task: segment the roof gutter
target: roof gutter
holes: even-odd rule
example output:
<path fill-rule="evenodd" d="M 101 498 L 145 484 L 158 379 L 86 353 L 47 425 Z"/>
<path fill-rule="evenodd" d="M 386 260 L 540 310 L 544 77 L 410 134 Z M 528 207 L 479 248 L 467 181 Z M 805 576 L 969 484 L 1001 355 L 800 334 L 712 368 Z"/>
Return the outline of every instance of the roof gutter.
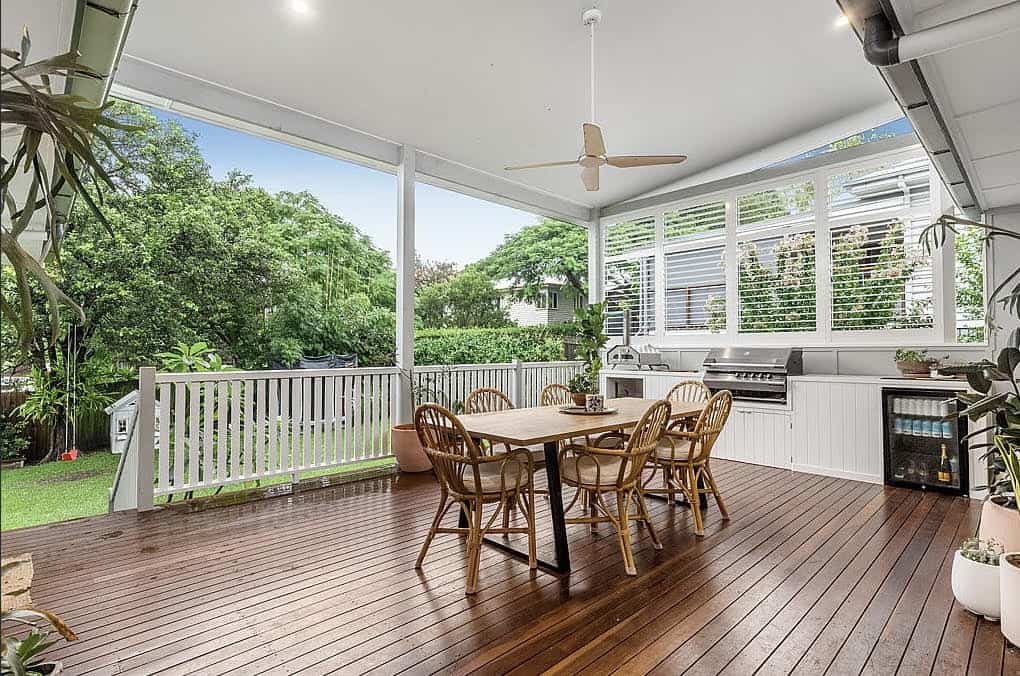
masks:
<path fill-rule="evenodd" d="M 1007 4 L 926 29 L 897 37 L 889 20 L 885 13 L 880 12 L 867 17 L 864 21 L 864 35 L 862 41 L 866 59 L 874 66 L 886 67 L 936 54 L 958 47 L 991 38 L 1020 29 L 1020 1 L 1015 1 Z"/>

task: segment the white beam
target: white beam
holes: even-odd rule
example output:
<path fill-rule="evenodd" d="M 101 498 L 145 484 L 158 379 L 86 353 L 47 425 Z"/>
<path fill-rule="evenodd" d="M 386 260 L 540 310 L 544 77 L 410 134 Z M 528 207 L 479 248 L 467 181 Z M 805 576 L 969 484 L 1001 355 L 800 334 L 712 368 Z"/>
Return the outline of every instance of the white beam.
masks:
<path fill-rule="evenodd" d="M 395 413 L 398 423 L 411 423 L 413 412 L 412 371 L 414 366 L 415 279 L 415 165 L 416 153 L 414 147 L 402 146 L 400 150 L 400 161 L 397 171 L 398 184 L 397 197 L 397 231 L 396 264 L 397 277 L 396 292 L 396 365 L 403 371 L 398 388 Z"/>
<path fill-rule="evenodd" d="M 467 166 L 431 154 L 418 151 L 416 161 L 419 180 L 440 187 L 451 189 L 484 199 L 576 224 L 583 224 L 591 219 L 592 208 Z"/>
<path fill-rule="evenodd" d="M 602 274 L 604 262 L 603 257 L 603 248 L 602 244 L 603 238 L 599 209 L 595 207 L 590 221 L 587 225 L 588 235 L 588 303 L 602 302 L 604 293 Z"/>

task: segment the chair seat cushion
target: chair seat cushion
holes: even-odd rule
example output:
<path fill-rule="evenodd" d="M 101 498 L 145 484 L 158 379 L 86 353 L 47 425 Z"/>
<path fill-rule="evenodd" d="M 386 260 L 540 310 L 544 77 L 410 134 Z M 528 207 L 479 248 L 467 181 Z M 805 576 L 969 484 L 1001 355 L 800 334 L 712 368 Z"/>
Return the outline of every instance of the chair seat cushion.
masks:
<path fill-rule="evenodd" d="M 483 463 L 479 466 L 480 492 L 485 493 L 499 493 L 503 490 L 513 490 L 518 480 L 518 473 L 520 473 L 520 483 L 521 487 L 527 486 L 532 481 L 526 464 L 517 460 L 508 460 L 505 464 L 498 462 Z M 470 487 L 471 477 L 471 472 L 469 468 L 465 473 L 465 481 Z M 501 482 L 501 468 L 503 477 Z"/>
<path fill-rule="evenodd" d="M 567 456 L 563 461 L 561 468 L 561 477 L 565 482 L 575 485 L 579 483 L 592 486 L 614 486 L 620 473 L 621 458 L 602 456 Z"/>
<path fill-rule="evenodd" d="M 683 463 L 688 461 L 688 457 L 689 441 L 677 442 L 674 447 L 669 440 L 663 438 L 656 447 L 653 453 L 656 459 L 668 462 L 674 462 Z"/>

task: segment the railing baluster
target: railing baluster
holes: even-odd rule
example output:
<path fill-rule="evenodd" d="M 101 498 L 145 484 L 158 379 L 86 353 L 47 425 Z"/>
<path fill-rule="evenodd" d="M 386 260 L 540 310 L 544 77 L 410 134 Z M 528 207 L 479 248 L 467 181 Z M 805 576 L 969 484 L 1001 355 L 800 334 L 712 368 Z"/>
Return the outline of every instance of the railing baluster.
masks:
<path fill-rule="evenodd" d="M 230 439 L 230 478 L 235 479 L 240 475 L 241 431 L 241 381 L 232 381 L 230 385 L 230 418 L 228 422 L 228 428 Z"/>
<path fill-rule="evenodd" d="M 201 482 L 201 444 L 200 440 L 201 424 L 201 415 L 200 411 L 202 386 L 201 382 L 192 382 L 188 384 L 189 430 L 188 470 L 188 484 L 194 486 Z"/>
<path fill-rule="evenodd" d="M 170 423 L 173 409 L 171 405 L 171 389 L 169 384 L 160 384 L 159 389 L 158 415 L 159 414 L 158 426 L 159 440 L 157 448 L 158 462 L 158 479 L 157 490 L 165 490 L 169 488 L 169 464 L 171 439 L 170 438 Z"/>
<path fill-rule="evenodd" d="M 173 486 L 176 490 L 184 483 L 185 445 L 184 439 L 187 424 L 185 387 L 184 383 L 175 383 L 173 401 L 174 405 L 173 428 L 174 441 L 173 462 Z"/>

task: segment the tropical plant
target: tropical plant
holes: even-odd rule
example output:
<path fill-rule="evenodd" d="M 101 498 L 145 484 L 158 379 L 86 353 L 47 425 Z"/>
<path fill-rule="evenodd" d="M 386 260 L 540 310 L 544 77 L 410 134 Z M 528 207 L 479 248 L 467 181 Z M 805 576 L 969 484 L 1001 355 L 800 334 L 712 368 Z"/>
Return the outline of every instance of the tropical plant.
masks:
<path fill-rule="evenodd" d="M 577 355 L 583 361 L 590 380 L 589 387 L 591 392 L 597 392 L 598 375 L 602 367 L 601 352 L 609 340 L 604 329 L 606 321 L 605 302 L 600 302 L 575 310 L 575 323 L 577 327 Z"/>
<path fill-rule="evenodd" d="M 65 209 L 60 203 L 61 195 L 77 195 L 112 234 L 112 230 L 97 204 L 102 201 L 102 186 L 113 188 L 114 184 L 109 174 L 95 157 L 93 142 L 104 143 L 115 156 L 115 152 L 104 129 L 123 128 L 122 124 L 106 114 L 109 104 L 95 107 L 79 95 L 53 93 L 50 78 L 101 80 L 102 74 L 80 63 L 78 53 L 71 52 L 33 62 L 28 61 L 31 42 L 27 26 L 22 33 L 20 50 L 2 48 L 2 58 L 13 61 L 12 65 L 0 63 L 2 90 L 0 101 L 5 128 L 22 128 L 21 137 L 11 156 L 0 158 L 0 207 L 7 216 L 0 225 L 0 249 L 15 271 L 19 310 L 5 298 L 0 297 L 0 306 L 16 325 L 21 349 L 27 352 L 33 337 L 33 295 L 38 288 L 44 294 L 54 341 L 60 330 L 60 304 L 69 307 L 83 320 L 84 312 L 56 283 L 44 266 L 22 247 L 18 237 L 24 234 L 37 210 L 44 209 L 48 250 L 44 249 L 41 261 L 50 253 L 59 261 L 60 245 L 66 230 Z M 19 171 L 32 175 L 21 205 L 10 185 Z M 53 167 L 47 167 L 44 156 L 49 145 L 53 148 Z M 90 185 L 96 192 L 95 200 L 85 186 Z"/>
<path fill-rule="evenodd" d="M 92 355 L 80 363 L 72 363 L 70 374 L 65 361 L 62 357 L 48 370 L 33 365 L 31 372 L 31 386 L 24 402 L 14 412 L 26 420 L 44 425 L 49 429 L 49 451 L 44 461 L 52 456 L 62 438 L 62 427 L 68 415 L 77 416 L 100 411 L 113 402 L 117 383 L 122 380 L 121 374 L 101 355 Z"/>
<path fill-rule="evenodd" d="M 157 353 L 156 357 L 161 360 L 162 367 L 165 371 L 181 373 L 194 372 L 212 372 L 237 370 L 232 367 L 225 365 L 219 354 L 205 342 L 200 341 L 189 345 L 180 341 L 170 351 Z"/>
<path fill-rule="evenodd" d="M 975 422 L 986 417 L 991 418 L 989 424 L 968 434 L 968 439 L 992 432 L 992 441 L 972 445 L 970 449 L 987 449 L 981 457 L 987 460 L 990 477 L 988 488 L 990 498 L 1020 510 L 1020 408 L 1020 393 L 1016 373 L 1020 365 L 1020 327 L 1007 338 L 1007 346 L 1001 350 L 995 362 L 984 360 L 957 367 L 943 367 L 942 372 L 949 374 L 965 374 L 971 388 L 976 392 L 961 395 L 968 405 L 960 414 Z M 921 239 L 927 251 L 943 246 L 947 239 L 948 232 L 958 233 L 957 225 L 985 230 L 985 242 L 1000 238 L 1020 240 L 1020 233 L 954 216 L 944 215 L 922 233 Z M 990 333 L 994 325 L 994 308 L 997 303 L 1009 314 L 1020 320 L 1020 266 L 1006 275 L 1002 282 L 991 293 L 987 302 L 987 327 Z"/>
<path fill-rule="evenodd" d="M 969 560 L 988 565 L 998 566 L 1000 557 L 1003 552 L 1003 546 L 994 539 L 985 540 L 981 540 L 975 537 L 971 537 L 964 540 L 961 544 L 960 552 L 963 557 Z"/>
<path fill-rule="evenodd" d="M 36 676 L 60 674 L 63 668 L 60 662 L 46 659 L 42 654 L 60 640 L 52 638 L 54 631 L 66 641 L 75 641 L 77 637 L 69 627 L 55 614 L 36 608 L 29 607 L 0 612 L 0 626 L 6 624 L 9 629 L 12 625 L 29 628 L 28 634 L 22 636 L 0 635 L 0 674 L 16 676 Z M 24 561 L 16 560 L 2 566 L 2 574 L 6 574 L 18 566 L 24 565 Z"/>
<path fill-rule="evenodd" d="M 985 232 L 983 241 L 987 243 L 999 238 L 1020 241 L 1020 232 L 1015 231 L 950 215 L 943 215 L 923 231 L 920 239 L 927 252 L 941 247 L 946 241 L 950 231 L 960 236 L 959 226 L 978 229 Z M 993 328 L 995 304 L 999 304 L 1009 314 L 1020 319 L 1020 264 L 1014 269 L 1006 273 L 1003 279 L 988 297 L 986 319 L 989 331 Z M 1020 328 L 1016 328 L 1005 343 L 1020 348 Z"/>

